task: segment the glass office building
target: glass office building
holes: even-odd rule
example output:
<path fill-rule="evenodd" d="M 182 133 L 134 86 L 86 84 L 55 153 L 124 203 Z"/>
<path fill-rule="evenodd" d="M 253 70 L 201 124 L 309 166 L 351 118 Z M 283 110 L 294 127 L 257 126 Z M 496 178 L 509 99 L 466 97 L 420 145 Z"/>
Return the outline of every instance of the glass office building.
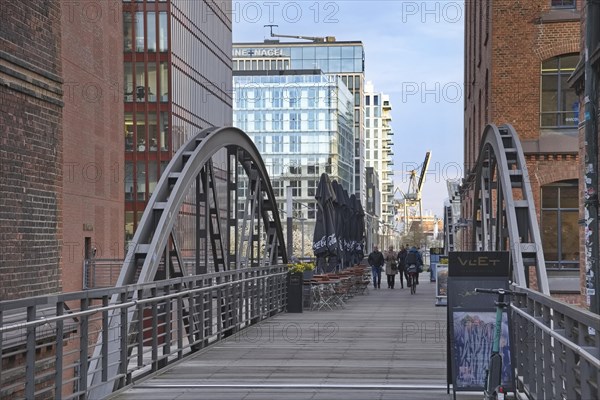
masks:
<path fill-rule="evenodd" d="M 334 75 L 340 78 L 351 94 L 354 126 L 353 185 L 348 193 L 356 193 L 363 205 L 366 201 L 365 178 L 365 146 L 364 123 L 364 49 L 361 41 L 330 41 L 305 43 L 299 42 L 281 43 L 275 40 L 269 40 L 264 43 L 233 43 L 233 71 L 240 71 L 317 69 L 328 75 Z"/>
<path fill-rule="evenodd" d="M 316 213 L 315 195 L 321 173 L 326 173 L 350 192 L 353 181 L 354 167 L 353 96 L 339 77 L 323 74 L 318 70 L 287 70 L 271 76 L 267 71 L 234 71 L 234 125 L 244 131 L 252 138 L 263 158 L 271 179 L 280 212 L 285 222 L 286 186 L 292 187 L 294 218 L 307 221 L 306 235 L 313 230 Z M 310 244 L 301 253 L 309 254 Z M 245 197 L 243 186 L 239 197 Z"/>
<path fill-rule="evenodd" d="M 124 59 L 125 159 L 125 220 L 126 240 L 130 239 L 161 174 L 177 149 L 191 136 L 207 127 L 231 125 L 231 21 L 228 2 L 217 3 L 200 0 L 147 0 L 127 1 L 123 0 Z"/>

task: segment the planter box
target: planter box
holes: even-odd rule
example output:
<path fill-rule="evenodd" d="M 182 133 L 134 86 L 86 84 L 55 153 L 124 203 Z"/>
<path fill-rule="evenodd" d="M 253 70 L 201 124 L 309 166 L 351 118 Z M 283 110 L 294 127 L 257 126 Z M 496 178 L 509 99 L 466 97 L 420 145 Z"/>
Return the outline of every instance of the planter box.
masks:
<path fill-rule="evenodd" d="M 304 279 L 302 273 L 288 273 L 287 282 L 287 312 L 292 313 L 302 313 L 303 307 L 303 283 Z"/>

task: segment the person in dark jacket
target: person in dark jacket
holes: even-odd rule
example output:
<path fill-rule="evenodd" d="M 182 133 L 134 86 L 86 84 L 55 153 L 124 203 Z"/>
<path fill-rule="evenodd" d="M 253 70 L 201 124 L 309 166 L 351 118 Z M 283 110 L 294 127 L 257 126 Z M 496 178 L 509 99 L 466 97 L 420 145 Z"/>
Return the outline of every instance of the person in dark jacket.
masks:
<path fill-rule="evenodd" d="M 416 248 L 415 246 L 412 246 L 408 252 L 406 257 L 405 260 L 406 270 L 411 265 L 416 265 L 418 270 L 418 271 L 422 271 L 423 261 L 422 257 L 420 253 Z M 416 276 L 416 284 L 419 284 L 419 273 L 417 273 Z"/>
<path fill-rule="evenodd" d="M 405 247 L 401 247 L 401 249 L 398 253 L 398 265 L 399 277 L 401 288 L 404 288 L 403 278 L 407 278 L 406 279 L 408 285 L 408 276 L 405 269 L 405 260 L 408 250 L 408 245 L 403 246 Z"/>
<path fill-rule="evenodd" d="M 373 245 L 373 251 L 369 255 L 368 262 L 371 267 L 372 271 L 373 281 L 374 288 L 379 289 L 381 282 L 381 276 L 382 268 L 385 262 L 383 254 L 379 250 L 377 245 Z"/>

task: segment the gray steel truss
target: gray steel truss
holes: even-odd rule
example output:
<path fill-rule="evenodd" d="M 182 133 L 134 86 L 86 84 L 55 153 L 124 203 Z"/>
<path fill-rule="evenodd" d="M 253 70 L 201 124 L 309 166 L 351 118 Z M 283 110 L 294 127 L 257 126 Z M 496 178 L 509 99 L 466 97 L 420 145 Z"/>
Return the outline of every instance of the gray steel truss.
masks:
<path fill-rule="evenodd" d="M 215 272 L 287 263 L 287 256 L 276 201 L 266 168 L 258 151 L 251 139 L 241 130 L 231 127 L 205 129 L 193 137 L 178 150 L 164 171 L 146 207 L 126 256 L 116 286 L 148 283 L 154 281 L 160 268 L 164 267 L 165 275 L 162 279 L 207 273 L 207 265 L 212 262 Z M 120 312 L 116 311 L 108 319 L 109 333 L 99 338 L 89 369 L 88 383 L 91 398 L 104 398 L 113 392 L 120 350 L 118 336 L 121 330 L 117 328 L 121 323 Z M 182 206 L 195 212 L 195 271 L 187 271 L 175 231 L 177 218 Z M 226 204 L 219 204 L 224 195 L 219 193 L 213 158 L 221 150 L 226 150 L 227 161 L 224 166 L 226 176 Z M 238 222 L 238 166 L 242 167 L 249 180 L 242 220 Z M 96 368 L 102 354 L 107 356 L 108 370 Z M 193 307 L 186 303 L 186 311 L 196 326 L 197 322 Z M 135 318 L 135 310 L 128 311 L 127 325 Z M 190 189 L 195 187 L 195 196 L 189 196 Z M 110 303 L 117 303 L 118 299 L 114 296 Z M 224 219 L 228 230 L 222 230 Z M 190 198 L 194 200 L 195 204 L 190 204 Z"/>
<path fill-rule="evenodd" d="M 518 136 L 513 127 L 508 124 L 497 126 L 490 124 L 485 128 L 476 169 L 473 215 L 472 249 L 484 251 L 507 250 L 511 253 L 513 278 L 515 284 L 522 287 L 531 287 L 528 276 L 529 266 L 535 266 L 538 291 L 549 295 L 549 287 L 535 207 L 524 155 Z"/>

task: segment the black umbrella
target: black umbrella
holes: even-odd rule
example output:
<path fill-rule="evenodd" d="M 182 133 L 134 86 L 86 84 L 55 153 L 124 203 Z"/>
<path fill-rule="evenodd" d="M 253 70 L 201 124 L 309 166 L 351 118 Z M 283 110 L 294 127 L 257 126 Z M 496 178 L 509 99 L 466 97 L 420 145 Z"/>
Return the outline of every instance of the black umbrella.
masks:
<path fill-rule="evenodd" d="M 351 241 L 350 223 L 349 219 L 351 215 L 349 208 L 347 191 L 335 180 L 331 183 L 336 195 L 336 200 L 334 203 L 334 207 L 336 214 L 336 233 L 339 246 L 339 252 L 340 264 L 342 268 L 346 267 L 349 261 L 349 245 Z"/>
<path fill-rule="evenodd" d="M 330 180 L 327 174 L 323 173 L 320 179 L 315 197 L 317 201 L 317 213 L 314 232 L 313 243 L 313 249 L 314 253 L 317 258 L 317 266 L 320 271 L 327 272 L 333 270 L 331 257 L 337 257 L 338 253 L 338 244 L 335 229 L 335 213 L 333 204 L 336 199 Z"/>
<path fill-rule="evenodd" d="M 351 219 L 352 245 L 352 263 L 360 263 L 364 257 L 364 211 L 360 201 L 354 194 L 350 196 L 350 201 L 352 205 L 352 210 L 353 214 Z"/>

